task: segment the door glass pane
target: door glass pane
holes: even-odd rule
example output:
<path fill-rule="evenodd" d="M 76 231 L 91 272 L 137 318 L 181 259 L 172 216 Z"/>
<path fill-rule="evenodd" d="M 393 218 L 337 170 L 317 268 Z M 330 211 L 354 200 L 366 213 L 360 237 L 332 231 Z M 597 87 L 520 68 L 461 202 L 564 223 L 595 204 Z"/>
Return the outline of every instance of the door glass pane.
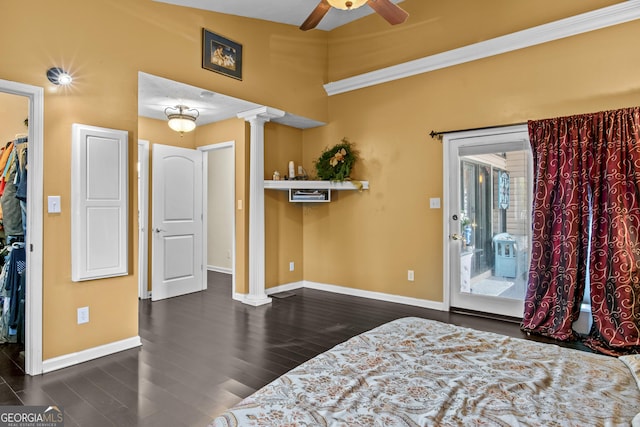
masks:
<path fill-rule="evenodd" d="M 528 183 L 529 169 L 528 151 L 521 149 L 516 151 L 488 152 L 466 154 L 460 153 L 460 200 L 461 216 L 460 227 L 462 238 L 460 273 L 460 292 L 464 293 L 522 300 L 524 297 L 528 273 L 530 237 L 530 187 Z"/>

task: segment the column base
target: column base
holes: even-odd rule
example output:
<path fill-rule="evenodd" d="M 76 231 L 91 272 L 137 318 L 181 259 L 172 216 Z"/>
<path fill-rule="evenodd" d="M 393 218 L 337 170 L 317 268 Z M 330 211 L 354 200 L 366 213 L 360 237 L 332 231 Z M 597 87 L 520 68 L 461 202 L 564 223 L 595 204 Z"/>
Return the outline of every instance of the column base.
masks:
<path fill-rule="evenodd" d="M 246 295 L 242 302 L 245 304 L 253 306 L 259 306 L 271 303 L 272 299 L 266 296 L 256 296 Z"/>

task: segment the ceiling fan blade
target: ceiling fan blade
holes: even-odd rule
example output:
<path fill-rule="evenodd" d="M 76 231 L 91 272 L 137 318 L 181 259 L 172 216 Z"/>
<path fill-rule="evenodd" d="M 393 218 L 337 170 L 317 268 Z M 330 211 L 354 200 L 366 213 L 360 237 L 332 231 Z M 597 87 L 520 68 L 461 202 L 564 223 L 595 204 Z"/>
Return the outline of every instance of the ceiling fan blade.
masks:
<path fill-rule="evenodd" d="M 299 28 L 304 31 L 306 31 L 315 28 L 326 14 L 331 7 L 327 0 L 321 0 L 320 2 L 307 18 L 302 24 Z"/>
<path fill-rule="evenodd" d="M 405 22 L 409 15 L 408 13 L 398 6 L 389 0 L 368 0 L 367 3 L 371 8 L 391 24 L 394 25 L 399 24 Z"/>

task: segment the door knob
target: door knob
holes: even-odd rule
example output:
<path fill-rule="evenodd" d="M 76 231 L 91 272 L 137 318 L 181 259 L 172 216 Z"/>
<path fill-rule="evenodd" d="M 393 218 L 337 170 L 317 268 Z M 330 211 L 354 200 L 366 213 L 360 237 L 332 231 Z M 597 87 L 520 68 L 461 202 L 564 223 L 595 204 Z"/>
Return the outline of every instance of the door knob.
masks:
<path fill-rule="evenodd" d="M 464 240 L 464 237 L 460 234 L 455 233 L 450 236 L 452 240 Z"/>
<path fill-rule="evenodd" d="M 159 228 L 155 228 L 154 231 L 157 233 L 164 232 L 165 230 Z"/>

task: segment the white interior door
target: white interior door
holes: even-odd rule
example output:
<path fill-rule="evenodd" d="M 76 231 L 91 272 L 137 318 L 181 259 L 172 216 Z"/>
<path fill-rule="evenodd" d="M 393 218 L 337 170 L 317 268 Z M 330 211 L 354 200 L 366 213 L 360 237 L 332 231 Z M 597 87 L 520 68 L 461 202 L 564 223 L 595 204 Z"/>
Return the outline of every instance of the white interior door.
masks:
<path fill-rule="evenodd" d="M 522 318 L 528 272 L 531 235 L 532 160 L 526 125 L 447 134 L 444 138 L 445 152 L 445 193 L 448 197 L 445 202 L 445 219 L 446 235 L 445 254 L 448 283 L 445 293 L 449 295 L 449 307 Z"/>
<path fill-rule="evenodd" d="M 203 237 L 203 152 L 184 148 L 153 144 L 152 183 L 152 301 L 199 291 L 205 288 Z"/>

